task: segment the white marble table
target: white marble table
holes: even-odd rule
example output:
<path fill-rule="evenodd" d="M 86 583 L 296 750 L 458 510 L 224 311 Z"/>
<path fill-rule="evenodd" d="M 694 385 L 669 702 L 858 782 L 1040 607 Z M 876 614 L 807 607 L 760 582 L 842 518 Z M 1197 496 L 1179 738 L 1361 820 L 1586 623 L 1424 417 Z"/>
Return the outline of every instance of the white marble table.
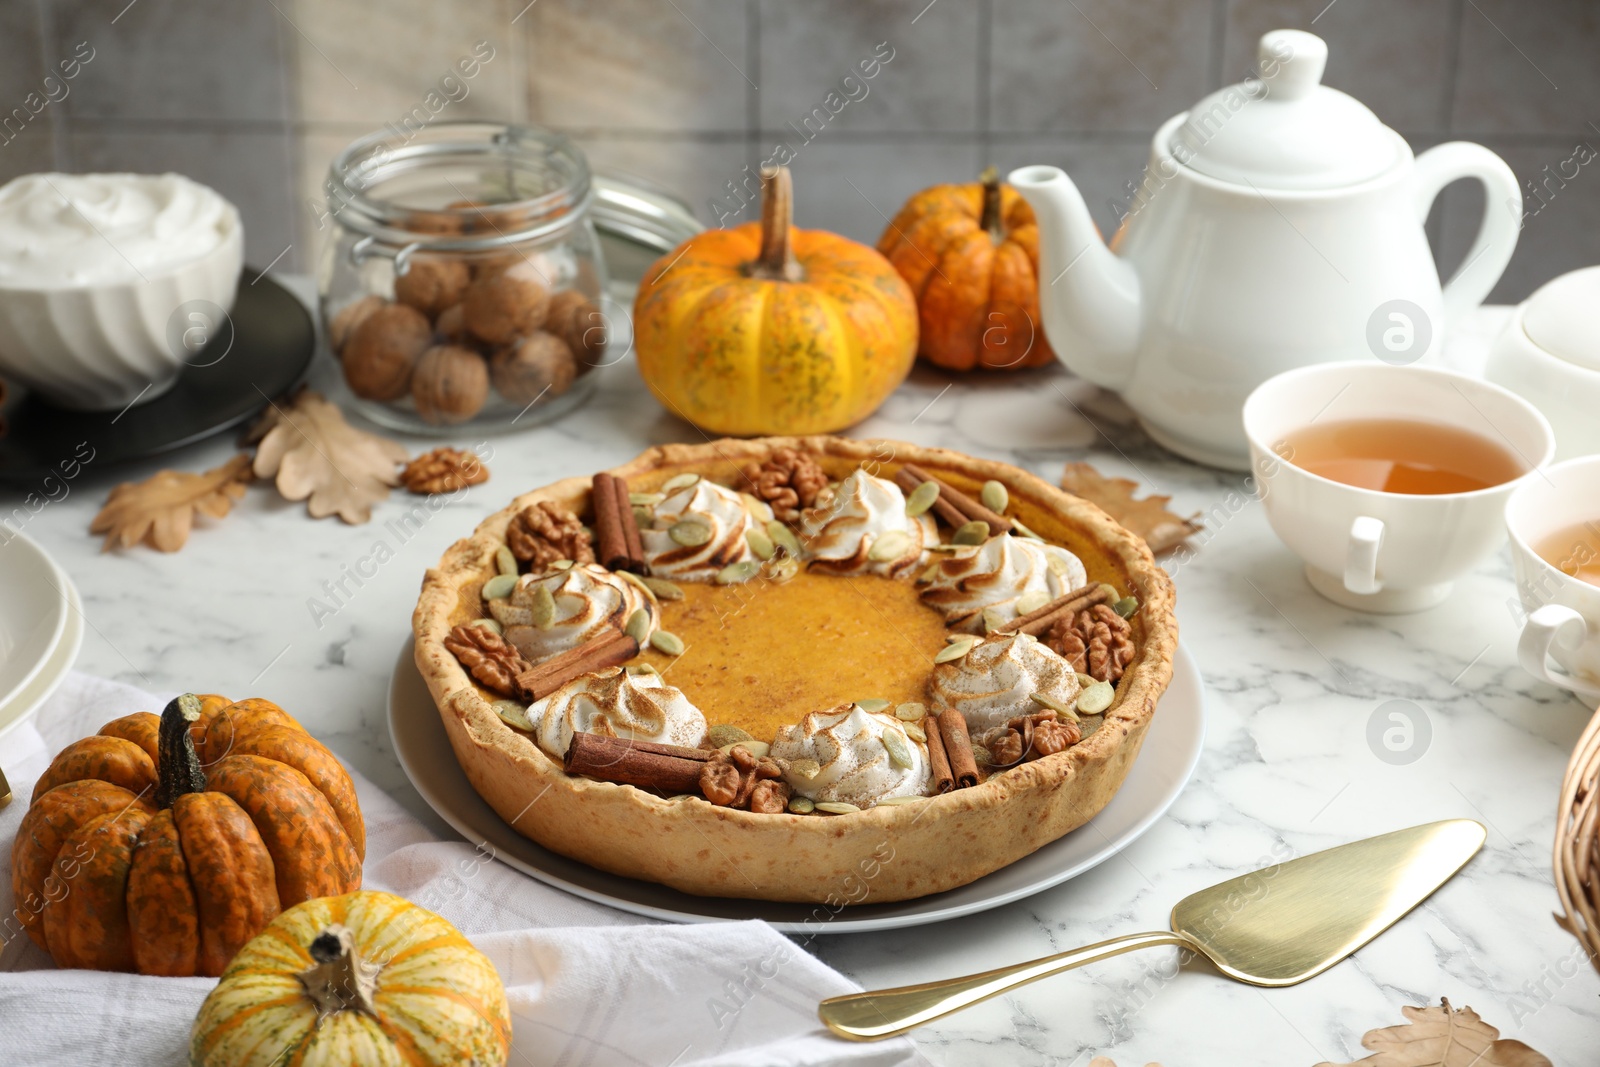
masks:
<path fill-rule="evenodd" d="M 1005 460 L 1054 481 L 1066 460 L 1090 459 L 1105 472 L 1135 477 L 1208 518 L 1192 559 L 1176 573 L 1183 642 L 1198 658 L 1209 692 L 1207 749 L 1188 791 L 1145 837 L 1100 868 L 1043 894 L 981 915 L 917 930 L 816 939 L 810 950 L 871 987 L 973 971 L 1137 930 L 1159 928 L 1180 896 L 1274 860 L 1413 823 L 1465 815 L 1489 826 L 1488 846 L 1452 884 L 1353 959 L 1300 987 L 1268 992 L 1232 983 L 1197 965 L 1178 970 L 1172 949 L 1125 956 L 990 1002 L 918 1032 L 930 1058 L 948 1064 L 1082 1065 L 1096 1052 L 1128 1065 L 1292 1065 L 1358 1059 L 1364 1031 L 1401 1022 L 1400 1007 L 1450 997 L 1562 1064 L 1592 1063 L 1600 1025 L 1600 979 L 1555 922 L 1549 858 L 1560 773 L 1589 712 L 1572 696 L 1534 682 L 1515 665 L 1509 558 L 1488 560 L 1438 609 L 1411 617 L 1363 617 L 1316 597 L 1236 476 L 1194 467 L 1148 444 L 1119 402 L 1056 369 L 1018 378 L 951 379 L 921 371 L 855 433 L 935 444 Z M 87 473 L 27 526 L 77 581 L 90 627 L 78 668 L 161 691 L 192 690 L 266 696 L 288 707 L 352 764 L 447 834 L 406 782 L 388 742 L 384 696 L 425 566 L 516 491 L 623 461 L 652 443 L 699 440 L 697 430 L 663 413 L 626 363 L 606 371 L 596 399 L 558 426 L 493 439 L 492 477 L 402 543 L 383 523 L 401 510 L 395 497 L 364 527 L 308 519 L 301 508 L 256 488 L 226 521 L 198 528 L 182 553 L 102 552 L 86 527 L 111 484 L 169 465 L 196 471 L 224 461 L 235 445 L 225 436 L 148 465 Z M 1406 766 L 1381 760 L 1367 742 L 1367 720 L 1388 700 L 1402 700 L 1432 727 L 1428 749 Z M 1450 347 L 1449 360 L 1471 365 L 1504 314 L 1484 311 Z M 383 539 L 394 557 L 336 600 L 326 591 Z M 310 607 L 314 597 L 338 609 L 317 622 Z M 0 489 L 0 514 L 9 513 L 20 494 Z"/>

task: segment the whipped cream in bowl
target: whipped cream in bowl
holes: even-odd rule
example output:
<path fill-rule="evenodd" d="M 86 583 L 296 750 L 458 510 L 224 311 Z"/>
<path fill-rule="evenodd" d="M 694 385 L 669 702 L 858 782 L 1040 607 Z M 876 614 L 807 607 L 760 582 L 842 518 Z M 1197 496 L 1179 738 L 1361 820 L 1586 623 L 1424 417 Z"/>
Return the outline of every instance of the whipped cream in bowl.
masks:
<path fill-rule="evenodd" d="M 948 626 L 982 634 L 985 614 L 998 626 L 1088 584 L 1084 564 L 1067 548 L 1003 532 L 970 549 L 949 555 L 938 563 L 934 575 L 921 594 L 925 603 L 944 612 Z"/>
<path fill-rule="evenodd" d="M 815 507 L 802 511 L 798 533 L 811 569 L 846 575 L 871 573 L 886 577 L 904 577 L 917 568 L 926 557 L 926 546 L 938 542 L 936 526 L 930 515 L 907 516 L 905 496 L 897 484 L 859 469 L 849 475 Z"/>
<path fill-rule="evenodd" d="M 674 490 L 652 507 L 652 523 L 639 531 L 645 558 L 652 575 L 676 580 L 710 582 L 727 565 L 755 558 L 746 536 L 752 519 L 738 492 L 699 476 L 692 484 Z"/>
<path fill-rule="evenodd" d="M 538 747 L 558 763 L 563 761 L 574 734 L 580 732 L 695 748 L 705 740 L 707 729 L 704 716 L 681 691 L 667 683 L 660 675 L 648 672 L 632 673 L 618 667 L 580 676 L 526 709 Z"/>
<path fill-rule="evenodd" d="M 213 190 L 177 174 L 31 174 L 0 186 L 0 371 L 61 406 L 87 410 L 114 410 L 161 395 L 198 353 L 201 340 L 217 333 L 233 303 L 242 264 L 243 234 L 237 208 Z"/>
<path fill-rule="evenodd" d="M 623 629 L 635 611 L 644 609 L 649 620 L 649 633 L 655 630 L 659 620 L 659 604 L 640 585 L 596 564 L 576 564 L 565 570 L 555 569 L 543 574 L 523 574 L 507 597 L 488 601 L 489 612 L 503 627 L 505 639 L 534 665 L 586 642 L 605 629 Z"/>
<path fill-rule="evenodd" d="M 768 754 L 784 767 L 784 778 L 796 794 L 818 802 L 841 802 L 865 809 L 893 797 L 926 796 L 929 787 L 930 769 L 925 746 L 906 735 L 904 724 L 890 714 L 866 711 L 854 704 L 846 704 L 829 710 L 809 713 L 798 723 L 779 729 Z"/>
<path fill-rule="evenodd" d="M 935 665 L 928 691 L 935 713 L 951 708 L 959 710 L 972 735 L 978 736 L 1019 716 L 1047 712 L 1047 707 L 1032 699 L 1035 692 L 1071 708 L 1079 695 L 1080 685 L 1076 672 L 1065 658 L 1029 634 L 996 635 L 978 641 L 965 656 Z"/>

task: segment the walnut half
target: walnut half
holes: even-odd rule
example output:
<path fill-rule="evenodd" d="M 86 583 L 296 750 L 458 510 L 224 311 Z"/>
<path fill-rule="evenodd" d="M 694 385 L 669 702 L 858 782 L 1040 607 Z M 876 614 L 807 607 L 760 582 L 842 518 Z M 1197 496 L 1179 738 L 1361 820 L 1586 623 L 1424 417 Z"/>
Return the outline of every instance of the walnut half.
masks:
<path fill-rule="evenodd" d="M 443 644 L 471 674 L 473 678 L 487 688 L 508 698 L 520 698 L 520 688 L 516 683 L 516 676 L 532 667 L 513 646 L 505 641 L 503 637 L 484 627 L 459 624 L 444 639 Z"/>
<path fill-rule="evenodd" d="M 828 486 L 828 476 L 810 455 L 792 448 L 779 448 L 773 450 L 759 467 L 746 472 L 753 486 L 752 493 L 771 507 L 776 518 L 784 522 L 793 523 L 799 520 L 801 510 L 814 505 L 820 492 Z"/>
<path fill-rule="evenodd" d="M 576 515 L 545 501 L 540 501 L 525 508 L 514 517 L 507 529 L 507 543 L 516 559 L 529 566 L 531 573 L 540 573 L 556 560 L 565 559 L 577 563 L 595 563 L 591 535 Z"/>

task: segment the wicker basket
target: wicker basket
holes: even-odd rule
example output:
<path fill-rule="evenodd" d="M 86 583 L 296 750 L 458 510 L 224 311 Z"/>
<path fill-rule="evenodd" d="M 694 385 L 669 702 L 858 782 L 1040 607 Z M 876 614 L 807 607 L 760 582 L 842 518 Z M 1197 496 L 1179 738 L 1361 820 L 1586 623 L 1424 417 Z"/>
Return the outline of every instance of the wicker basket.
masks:
<path fill-rule="evenodd" d="M 1553 853 L 1554 879 L 1564 913 L 1556 916 L 1557 922 L 1581 942 L 1592 964 L 1600 971 L 1600 780 L 1600 712 L 1596 713 L 1581 735 L 1565 773 L 1559 805 Z"/>

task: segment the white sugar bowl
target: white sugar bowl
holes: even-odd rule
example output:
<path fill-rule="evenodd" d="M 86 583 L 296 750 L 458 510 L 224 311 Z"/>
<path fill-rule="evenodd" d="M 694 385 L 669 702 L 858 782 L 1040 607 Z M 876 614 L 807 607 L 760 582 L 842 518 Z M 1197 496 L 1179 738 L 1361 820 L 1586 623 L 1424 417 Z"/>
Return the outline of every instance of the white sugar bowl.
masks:
<path fill-rule="evenodd" d="M 1600 266 L 1591 266 L 1562 275 L 1542 286 L 1515 310 L 1512 319 L 1492 345 L 1485 375 L 1488 379 L 1516 392 L 1542 411 L 1555 431 L 1558 461 L 1600 452 L 1600 319 Z"/>

